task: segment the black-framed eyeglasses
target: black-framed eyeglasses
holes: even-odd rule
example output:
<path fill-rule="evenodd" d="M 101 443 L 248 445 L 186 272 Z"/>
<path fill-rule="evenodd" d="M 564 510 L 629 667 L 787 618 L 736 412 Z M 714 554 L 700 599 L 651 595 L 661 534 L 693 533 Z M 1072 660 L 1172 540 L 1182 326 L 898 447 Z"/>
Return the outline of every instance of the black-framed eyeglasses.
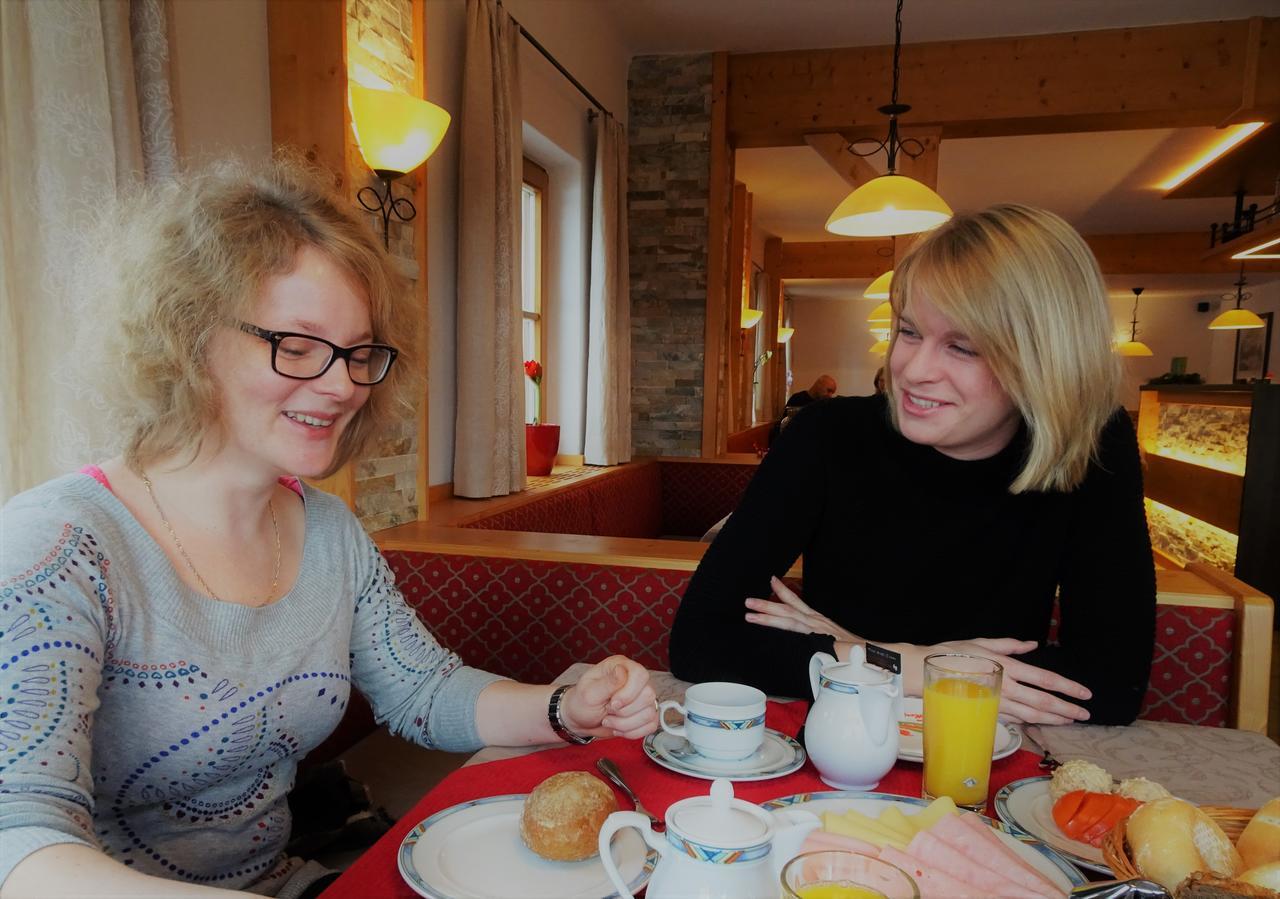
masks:
<path fill-rule="evenodd" d="M 309 380 L 321 377 L 329 370 L 335 360 L 341 358 L 346 362 L 349 376 L 355 384 L 363 386 L 375 385 L 385 379 L 399 351 L 389 345 L 371 344 L 342 347 L 315 336 L 292 332 L 266 330 L 245 322 L 237 322 L 240 329 L 269 343 L 272 350 L 271 362 L 273 370 L 284 377 L 301 380 Z"/>

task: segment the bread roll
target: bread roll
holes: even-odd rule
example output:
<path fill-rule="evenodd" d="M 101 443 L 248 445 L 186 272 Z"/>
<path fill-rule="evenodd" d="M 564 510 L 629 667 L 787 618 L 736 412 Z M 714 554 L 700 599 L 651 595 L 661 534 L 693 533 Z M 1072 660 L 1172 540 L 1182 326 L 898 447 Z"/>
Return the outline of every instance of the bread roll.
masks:
<path fill-rule="evenodd" d="M 1263 887 L 1275 891 L 1280 891 L 1280 861 L 1275 861 L 1254 867 L 1240 874 L 1237 879 L 1255 886 Z"/>
<path fill-rule="evenodd" d="M 1194 872 L 1174 892 L 1175 899 L 1276 899 L 1280 894 L 1268 888 L 1258 886 L 1236 879 L 1224 878 L 1205 872 Z"/>
<path fill-rule="evenodd" d="M 1280 861 L 1280 797 L 1270 801 L 1259 810 L 1250 821 L 1238 840 L 1237 846 L 1246 868 L 1253 868 L 1271 862 Z"/>
<path fill-rule="evenodd" d="M 526 798 L 520 824 L 520 834 L 527 846 L 541 857 L 558 861 L 577 861 L 597 855 L 599 831 L 608 815 L 617 810 L 617 801 L 611 788 L 587 772 L 575 771 L 556 774 L 543 781 Z"/>
<path fill-rule="evenodd" d="M 1147 803 L 1132 814 L 1126 824 L 1127 838 L 1134 861 L 1143 876 L 1156 881 L 1172 892 L 1193 871 L 1208 871 L 1230 879 L 1244 869 L 1240 855 L 1220 827 L 1199 809 L 1179 799 L 1163 799 Z"/>

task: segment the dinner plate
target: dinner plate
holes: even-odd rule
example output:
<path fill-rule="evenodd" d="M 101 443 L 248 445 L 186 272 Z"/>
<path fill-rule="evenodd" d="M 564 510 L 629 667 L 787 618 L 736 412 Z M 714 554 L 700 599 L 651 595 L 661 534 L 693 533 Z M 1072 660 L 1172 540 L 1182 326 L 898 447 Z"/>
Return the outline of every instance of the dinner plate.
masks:
<path fill-rule="evenodd" d="M 903 703 L 903 715 L 899 725 L 899 746 L 898 759 L 906 761 L 923 762 L 923 742 L 922 738 L 923 716 L 923 700 L 918 697 L 905 697 Z M 1017 751 L 1022 743 L 1022 732 L 1016 725 L 1005 722 L 997 722 L 992 759 L 997 760 L 1007 757 Z"/>
<path fill-rule="evenodd" d="M 823 792 L 802 793 L 770 800 L 760 804 L 767 810 L 797 807 L 821 816 L 824 812 L 844 813 L 852 809 L 869 816 L 878 817 L 887 805 L 896 805 L 906 816 L 911 816 L 930 804 L 929 800 L 873 792 L 827 791 Z M 999 837 L 1021 858 L 1061 888 L 1064 894 L 1087 882 L 1081 872 L 1066 858 L 1040 840 L 1016 830 L 1010 830 L 984 816 Z"/>
<path fill-rule="evenodd" d="M 659 765 L 675 772 L 702 779 L 726 778 L 738 782 L 764 780 L 789 774 L 800 768 L 807 758 L 805 750 L 796 740 L 776 730 L 766 729 L 764 741 L 757 751 L 743 760 L 731 761 L 710 759 L 697 754 L 684 738 L 662 731 L 655 732 L 646 737 L 643 743 L 644 753 Z"/>
<path fill-rule="evenodd" d="M 399 874 L 414 891 L 429 899 L 489 899 L 518 896 L 524 899 L 598 899 L 617 895 L 598 857 L 576 862 L 556 862 L 539 857 L 523 843 L 518 830 L 526 794 L 491 797 L 460 803 L 424 819 L 404 838 L 398 853 Z M 633 893 L 645 886 L 657 861 L 657 853 L 648 847 L 635 829 L 620 830 L 611 846 L 613 858 L 624 881 Z"/>
<path fill-rule="evenodd" d="M 1106 865 L 1100 848 L 1072 839 L 1063 834 L 1054 821 L 1052 815 L 1053 802 L 1049 790 L 1050 777 L 1042 776 L 1021 779 L 1010 783 L 997 792 L 994 803 L 998 816 L 1013 829 L 1024 832 L 1049 845 L 1076 864 L 1102 873 L 1111 874 L 1111 869 Z"/>

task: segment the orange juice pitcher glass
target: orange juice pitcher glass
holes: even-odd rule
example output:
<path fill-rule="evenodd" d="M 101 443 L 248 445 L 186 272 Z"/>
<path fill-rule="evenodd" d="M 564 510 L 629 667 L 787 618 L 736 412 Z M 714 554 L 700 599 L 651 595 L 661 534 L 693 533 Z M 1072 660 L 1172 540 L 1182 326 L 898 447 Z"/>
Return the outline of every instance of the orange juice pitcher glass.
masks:
<path fill-rule="evenodd" d="M 923 738 L 924 760 L 923 796 L 930 799 L 947 795 L 959 806 L 981 812 L 986 806 L 1003 671 L 1002 666 L 988 658 L 958 653 L 941 653 L 927 656 L 924 663 L 923 716 Z"/>

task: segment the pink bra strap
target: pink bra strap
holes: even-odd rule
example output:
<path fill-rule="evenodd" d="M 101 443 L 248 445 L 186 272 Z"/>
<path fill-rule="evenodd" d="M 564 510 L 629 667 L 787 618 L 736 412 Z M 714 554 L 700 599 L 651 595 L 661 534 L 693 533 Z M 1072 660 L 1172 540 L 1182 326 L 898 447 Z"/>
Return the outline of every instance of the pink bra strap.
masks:
<path fill-rule="evenodd" d="M 114 492 L 106 475 L 98 465 L 89 464 L 80 468 L 77 472 L 92 477 L 110 492 Z M 305 499 L 300 479 L 294 476 L 279 477 L 279 483 L 293 491 Z"/>

